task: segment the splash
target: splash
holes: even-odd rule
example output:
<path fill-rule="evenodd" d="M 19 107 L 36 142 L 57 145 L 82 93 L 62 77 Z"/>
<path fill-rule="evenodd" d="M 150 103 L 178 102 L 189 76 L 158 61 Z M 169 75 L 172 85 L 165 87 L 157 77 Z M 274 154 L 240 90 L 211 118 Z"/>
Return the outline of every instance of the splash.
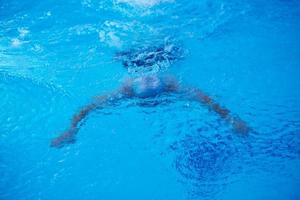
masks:
<path fill-rule="evenodd" d="M 125 51 L 117 52 L 115 58 L 117 60 L 122 62 L 123 67 L 127 68 L 129 73 L 139 73 L 154 72 L 163 71 L 167 69 L 173 62 L 183 59 L 184 55 L 184 50 L 180 47 L 168 42 L 158 46 L 149 46 L 137 48 L 133 48 L 129 50 Z"/>

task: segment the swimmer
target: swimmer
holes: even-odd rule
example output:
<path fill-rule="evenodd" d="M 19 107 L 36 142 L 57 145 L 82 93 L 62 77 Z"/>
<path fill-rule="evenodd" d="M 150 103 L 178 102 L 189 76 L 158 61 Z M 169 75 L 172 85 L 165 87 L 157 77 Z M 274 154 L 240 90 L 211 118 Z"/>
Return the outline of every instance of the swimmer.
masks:
<path fill-rule="evenodd" d="M 250 130 L 246 123 L 238 117 L 233 115 L 229 110 L 221 106 L 210 97 L 199 89 L 195 88 L 183 87 L 177 82 L 175 78 L 168 76 L 149 75 L 145 75 L 140 77 L 127 79 L 121 86 L 120 88 L 110 94 L 105 95 L 97 96 L 94 101 L 87 105 L 82 108 L 78 113 L 73 116 L 70 126 L 66 131 L 56 138 L 51 141 L 51 147 L 59 148 L 71 143 L 75 143 L 75 139 L 80 127 L 81 123 L 89 114 L 97 109 L 102 109 L 112 104 L 125 99 L 137 98 L 142 101 L 146 99 L 157 97 L 164 94 L 169 94 L 174 93 L 181 94 L 185 95 L 187 99 L 192 101 L 196 101 L 206 106 L 208 109 L 213 111 L 230 124 L 231 124 L 235 132 L 242 134 L 247 134 Z"/>

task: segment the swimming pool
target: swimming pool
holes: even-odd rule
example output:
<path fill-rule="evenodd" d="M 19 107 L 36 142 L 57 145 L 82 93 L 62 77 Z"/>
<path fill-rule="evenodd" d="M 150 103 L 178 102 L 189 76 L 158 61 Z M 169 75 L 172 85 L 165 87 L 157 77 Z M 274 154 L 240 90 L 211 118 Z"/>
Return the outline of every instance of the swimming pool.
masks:
<path fill-rule="evenodd" d="M 38 1 L 0 0 L 0 200 L 39 199 L 167 199 L 173 200 L 192 199 L 256 199 L 288 199 L 293 200 L 300 199 L 299 187 L 300 181 L 300 37 L 300 2 L 295 0 L 272 0 L 268 1 L 244 0 L 193 0 L 70 0 L 66 2 L 56 0 Z M 91 113 L 82 125 L 75 143 L 59 149 L 50 148 L 50 142 L 67 128 L 73 115 L 83 106 L 91 102 L 94 96 L 108 93 L 119 87 L 126 78 L 139 76 L 141 73 L 161 73 L 173 75 L 181 84 L 199 88 L 248 124 L 251 129 L 247 135 L 236 134 L 227 122 L 202 104 L 182 98 L 175 94 L 162 95 L 144 105 L 144 100 L 135 98 L 122 101 L 106 108 Z M 135 70 L 141 66 L 147 66 L 146 71 Z"/>

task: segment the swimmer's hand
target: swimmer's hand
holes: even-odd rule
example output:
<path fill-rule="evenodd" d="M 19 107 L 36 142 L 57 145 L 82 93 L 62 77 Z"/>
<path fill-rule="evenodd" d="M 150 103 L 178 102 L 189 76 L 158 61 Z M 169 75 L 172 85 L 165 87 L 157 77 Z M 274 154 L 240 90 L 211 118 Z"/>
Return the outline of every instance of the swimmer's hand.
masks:
<path fill-rule="evenodd" d="M 70 144 L 75 143 L 76 139 L 75 140 L 75 136 L 78 130 L 77 128 L 72 128 L 68 130 L 63 133 L 59 136 L 55 138 L 52 140 L 50 145 L 51 147 L 60 148 L 68 144 Z"/>
<path fill-rule="evenodd" d="M 239 118 L 234 118 L 230 120 L 230 124 L 231 123 L 233 127 L 235 132 L 240 134 L 244 135 L 248 134 L 251 129 L 250 129 L 246 123 L 247 122 L 245 122 Z"/>

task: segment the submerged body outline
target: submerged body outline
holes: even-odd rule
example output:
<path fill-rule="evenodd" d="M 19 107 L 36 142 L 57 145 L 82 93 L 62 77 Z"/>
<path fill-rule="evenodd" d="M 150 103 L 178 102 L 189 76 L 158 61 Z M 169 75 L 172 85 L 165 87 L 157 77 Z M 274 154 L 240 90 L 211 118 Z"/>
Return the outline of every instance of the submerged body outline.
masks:
<path fill-rule="evenodd" d="M 177 81 L 174 77 L 168 76 L 149 75 L 145 75 L 137 78 L 129 78 L 122 84 L 120 88 L 113 92 L 109 94 L 105 95 L 97 96 L 94 101 L 87 105 L 82 108 L 78 113 L 73 116 L 70 126 L 66 131 L 59 136 L 55 138 L 51 141 L 51 147 L 55 147 L 59 148 L 65 145 L 70 144 L 75 142 L 76 136 L 79 131 L 81 122 L 92 112 L 98 109 L 102 109 L 109 105 L 122 100 L 126 99 L 137 98 L 141 100 L 157 97 L 164 94 L 170 94 L 174 93 L 183 94 L 187 99 L 192 101 L 196 101 L 204 105 L 219 115 L 223 119 L 232 125 L 233 129 L 237 132 L 243 134 L 247 134 L 250 129 L 245 122 L 238 117 L 234 115 L 226 108 L 221 106 L 210 97 L 202 91 L 200 89 L 187 87 L 182 87 Z"/>

